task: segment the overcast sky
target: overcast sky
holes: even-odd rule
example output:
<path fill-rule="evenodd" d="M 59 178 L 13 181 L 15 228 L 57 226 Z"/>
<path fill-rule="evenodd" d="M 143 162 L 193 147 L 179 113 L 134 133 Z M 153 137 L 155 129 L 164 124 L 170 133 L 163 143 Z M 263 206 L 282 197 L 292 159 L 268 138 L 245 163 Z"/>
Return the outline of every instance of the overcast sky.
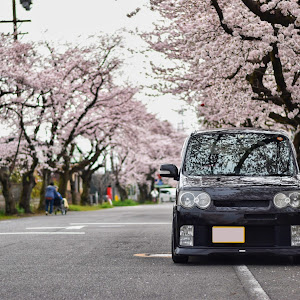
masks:
<path fill-rule="evenodd" d="M 43 0 L 32 0 L 33 3 L 30 11 L 26 11 L 21 5 L 20 0 L 16 0 L 17 18 L 20 20 L 31 20 L 31 23 L 22 23 L 17 31 L 29 34 L 19 35 L 19 39 L 23 41 L 38 40 L 50 40 L 54 42 L 75 41 L 84 40 L 87 36 L 100 33 L 98 32 L 113 33 L 123 28 L 131 30 L 137 28 L 140 30 L 151 30 L 152 24 L 158 17 L 157 13 L 151 11 L 142 6 L 149 0 Z M 183 121 L 190 130 L 195 128 L 195 116 L 189 112 L 185 119 L 176 112 L 183 106 L 183 102 L 175 101 L 169 96 L 160 97 L 155 99 L 142 95 L 142 102 L 146 103 L 150 111 L 155 113 L 162 119 L 168 119 L 176 127 Z M 142 61 L 142 57 L 138 55 L 129 58 L 128 76 L 131 77 L 132 81 L 143 80 L 143 67 L 147 66 Z M 0 20 L 12 20 L 12 0 L 0 0 Z M 142 47 L 142 42 L 137 38 L 128 40 L 129 46 L 137 48 Z M 0 26 L 0 31 L 7 33 L 13 31 L 13 24 L 2 24 Z M 131 18 L 125 16 L 133 11 L 138 7 L 142 8 L 137 15 Z"/>

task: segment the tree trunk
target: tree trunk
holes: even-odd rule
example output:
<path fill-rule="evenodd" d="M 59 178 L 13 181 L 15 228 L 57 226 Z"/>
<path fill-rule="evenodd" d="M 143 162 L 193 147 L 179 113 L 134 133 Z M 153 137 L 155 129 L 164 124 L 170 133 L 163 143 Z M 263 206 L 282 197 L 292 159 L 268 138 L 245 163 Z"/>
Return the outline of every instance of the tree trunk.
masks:
<path fill-rule="evenodd" d="M 71 192 L 72 200 L 72 204 L 78 205 L 76 204 L 78 204 L 77 197 L 77 192 L 75 186 L 75 182 L 72 177 L 72 175 L 71 173 L 69 178 L 70 182 Z"/>
<path fill-rule="evenodd" d="M 30 206 L 31 192 L 35 185 L 36 184 L 34 174 L 33 176 L 33 171 L 29 171 L 29 172 L 24 173 L 22 177 L 22 189 L 21 198 L 19 203 L 20 207 L 24 209 L 25 213 L 32 213 Z"/>
<path fill-rule="evenodd" d="M 0 168 L 0 181 L 2 185 L 2 192 L 5 199 L 5 214 L 8 215 L 12 215 L 17 213 L 16 204 L 14 199 L 12 195 L 11 188 L 10 174 L 8 168 Z"/>
<path fill-rule="evenodd" d="M 156 169 L 150 169 L 148 174 L 146 174 L 146 180 L 149 181 L 150 181 L 150 190 L 151 192 L 154 188 L 155 182 L 155 175 Z"/>
<path fill-rule="evenodd" d="M 43 178 L 42 185 L 40 193 L 40 197 L 39 210 L 45 210 L 45 196 L 46 188 L 49 184 L 51 179 L 51 171 L 47 169 L 43 169 Z"/>
<path fill-rule="evenodd" d="M 80 204 L 83 205 L 89 205 L 90 203 L 90 188 L 91 182 L 92 172 L 88 171 L 82 171 L 81 177 L 83 181 L 83 191 L 81 195 L 81 199 Z"/>
<path fill-rule="evenodd" d="M 122 187 L 118 181 L 116 183 L 116 187 L 119 192 L 121 200 L 122 201 L 123 201 L 127 199 L 128 199 L 128 194 L 125 188 Z"/>
<path fill-rule="evenodd" d="M 138 184 L 140 194 L 139 195 L 139 200 L 138 198 L 139 203 L 145 203 L 147 199 L 148 200 L 152 200 L 151 199 L 149 195 L 148 189 L 148 185 L 145 183 L 141 184 Z"/>
<path fill-rule="evenodd" d="M 60 174 L 59 183 L 59 191 L 63 198 L 65 198 L 67 193 L 67 187 L 70 176 L 70 172 L 68 167 L 64 172 Z"/>

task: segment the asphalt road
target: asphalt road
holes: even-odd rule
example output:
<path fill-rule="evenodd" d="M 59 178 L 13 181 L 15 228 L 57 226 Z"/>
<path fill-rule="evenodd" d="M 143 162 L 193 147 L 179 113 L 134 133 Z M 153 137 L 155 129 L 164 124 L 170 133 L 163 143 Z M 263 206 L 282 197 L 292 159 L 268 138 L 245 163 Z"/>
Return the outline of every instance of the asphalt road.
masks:
<path fill-rule="evenodd" d="M 171 204 L 153 205 L 117 208 L 88 212 L 70 212 L 65 216 L 40 216 L 0 222 L 0 299 L 147 299 L 210 299 L 214 300 L 225 299 L 239 300 L 250 299 L 295 300 L 300 299 L 300 266 L 294 265 L 285 257 L 224 257 L 220 256 L 203 259 L 195 258 L 185 265 L 174 264 L 170 257 L 170 243 L 172 208 Z"/>

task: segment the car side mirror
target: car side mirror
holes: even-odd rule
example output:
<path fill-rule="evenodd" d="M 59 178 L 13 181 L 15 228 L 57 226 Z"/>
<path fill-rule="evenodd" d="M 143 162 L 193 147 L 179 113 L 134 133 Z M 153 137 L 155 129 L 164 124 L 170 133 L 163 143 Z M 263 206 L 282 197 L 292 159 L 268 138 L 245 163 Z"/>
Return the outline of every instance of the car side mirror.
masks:
<path fill-rule="evenodd" d="M 160 166 L 160 175 L 161 177 L 165 177 L 174 178 L 175 180 L 179 180 L 178 168 L 175 165 L 171 164 L 165 164 Z"/>

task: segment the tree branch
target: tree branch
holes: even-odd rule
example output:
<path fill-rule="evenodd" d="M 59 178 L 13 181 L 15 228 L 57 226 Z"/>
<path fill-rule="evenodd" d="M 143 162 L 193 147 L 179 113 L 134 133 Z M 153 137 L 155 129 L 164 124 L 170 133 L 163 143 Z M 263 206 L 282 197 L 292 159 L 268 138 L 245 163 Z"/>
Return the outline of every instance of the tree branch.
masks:
<path fill-rule="evenodd" d="M 274 9 L 270 11 L 262 12 L 261 9 L 261 5 L 259 1 L 251 0 L 242 0 L 242 2 L 246 5 L 248 9 L 262 20 L 272 24 L 280 24 L 283 26 L 287 27 L 291 24 L 295 23 L 296 19 L 295 17 L 290 15 L 288 16 L 283 15 L 279 9 Z"/>
<path fill-rule="evenodd" d="M 295 127 L 296 129 L 299 124 L 299 123 L 293 119 L 289 119 L 288 117 L 285 117 L 273 112 L 270 112 L 269 117 L 275 121 L 276 122 L 281 124 L 290 125 L 294 127 L 294 129 Z"/>
<path fill-rule="evenodd" d="M 219 5 L 217 0 L 211 0 L 211 3 L 215 9 L 218 15 L 220 22 L 221 26 L 224 30 L 227 33 L 233 36 L 233 32 L 235 32 L 225 23 L 224 22 L 224 18 L 223 13 Z M 242 39 L 243 40 L 247 40 L 252 41 L 257 40 L 261 40 L 261 38 L 252 37 L 250 36 L 246 36 L 242 34 L 239 34 Z"/>
<path fill-rule="evenodd" d="M 278 48 L 276 43 L 275 43 L 271 46 L 273 46 L 273 50 L 270 52 L 270 56 L 274 72 L 274 75 L 278 89 L 279 92 L 281 92 L 281 98 L 282 98 L 284 102 L 286 107 L 289 111 L 293 111 L 294 109 L 298 107 L 298 105 L 292 102 L 292 98 L 291 94 L 287 89 L 287 88 L 283 74 L 283 70 L 280 58 L 279 57 Z"/>

